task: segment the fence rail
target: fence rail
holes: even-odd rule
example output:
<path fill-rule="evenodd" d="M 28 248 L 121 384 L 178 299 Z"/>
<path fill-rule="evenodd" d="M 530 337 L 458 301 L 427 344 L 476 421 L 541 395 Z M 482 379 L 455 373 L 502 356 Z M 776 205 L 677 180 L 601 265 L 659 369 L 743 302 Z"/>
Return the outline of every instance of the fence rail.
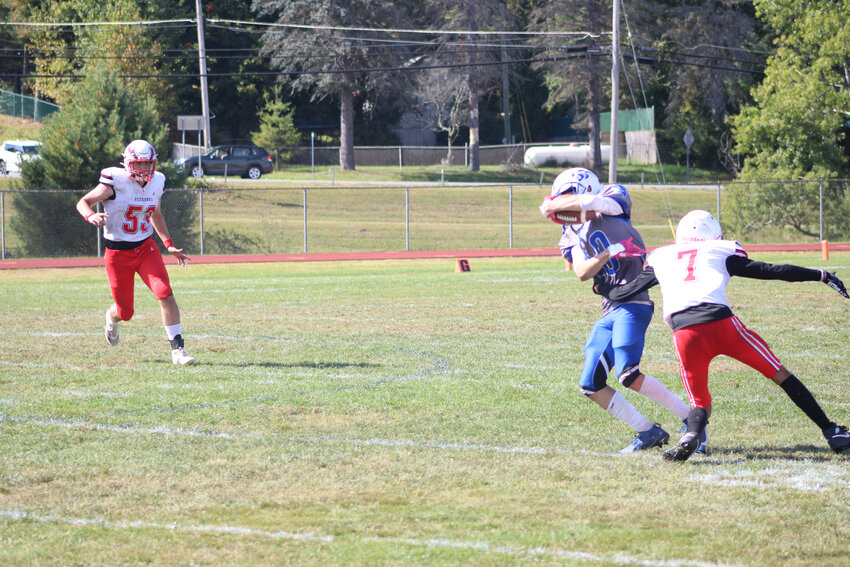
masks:
<path fill-rule="evenodd" d="M 269 254 L 474 249 L 554 248 L 560 235 L 559 228 L 542 217 L 537 209 L 549 187 L 535 184 L 400 186 L 326 186 L 259 188 L 186 188 L 166 191 L 161 204 L 173 239 L 191 254 Z M 100 232 L 80 218 L 73 205 L 86 191 L 42 191 L 0 190 L 0 259 L 43 258 L 102 255 Z M 630 191 L 633 202 L 632 220 L 649 247 L 660 245 L 672 238 L 672 228 L 683 213 L 696 208 L 712 211 L 724 222 L 729 204 L 729 183 L 712 186 L 633 186 Z M 768 226 L 735 237 L 745 243 L 816 243 L 835 232 L 835 220 L 823 211 L 847 209 L 847 180 L 829 181 L 825 198 L 824 182 L 794 182 L 797 195 L 809 197 L 812 204 L 806 234 Z M 837 205 L 829 200 L 844 200 Z"/>

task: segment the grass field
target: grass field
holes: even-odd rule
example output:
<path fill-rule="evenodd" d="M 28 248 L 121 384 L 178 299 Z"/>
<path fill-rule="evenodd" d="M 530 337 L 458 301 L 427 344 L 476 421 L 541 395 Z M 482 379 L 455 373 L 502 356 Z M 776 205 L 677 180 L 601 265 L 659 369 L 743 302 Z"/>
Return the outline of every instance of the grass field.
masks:
<path fill-rule="evenodd" d="M 136 318 L 121 326 L 121 344 L 110 348 L 102 337 L 102 315 L 109 298 L 102 269 L 0 271 L 0 565 L 439 565 L 844 566 L 850 553 L 850 473 L 846 457 L 829 453 L 819 432 L 775 385 L 727 358 L 713 363 L 711 384 L 716 406 L 710 427 L 712 454 L 680 464 L 663 463 L 658 450 L 629 457 L 618 454 L 633 434 L 577 392 L 583 341 L 599 311 L 595 296 L 554 258 L 472 259 L 472 272 L 458 275 L 451 260 L 219 265 L 200 265 L 171 270 L 189 351 L 199 361 L 195 367 L 173 368 L 152 294 L 137 286 Z M 766 283 L 735 278 L 729 290 L 734 310 L 809 387 L 836 422 L 849 424 L 847 326 L 849 303 L 821 284 Z M 670 334 L 657 315 L 650 328 L 643 368 L 681 395 Z M 840 253 L 825 262 L 814 256 L 776 254 L 758 259 L 834 269 L 850 280 L 850 254 Z M 628 391 L 627 399 L 678 438 L 675 418 Z"/>

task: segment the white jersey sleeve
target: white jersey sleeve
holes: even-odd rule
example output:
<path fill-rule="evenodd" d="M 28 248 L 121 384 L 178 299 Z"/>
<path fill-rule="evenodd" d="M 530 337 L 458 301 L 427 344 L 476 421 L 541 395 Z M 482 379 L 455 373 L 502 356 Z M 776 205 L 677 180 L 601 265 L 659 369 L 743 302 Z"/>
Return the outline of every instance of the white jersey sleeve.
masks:
<path fill-rule="evenodd" d="M 111 167 L 101 171 L 99 182 L 113 187 L 114 196 L 103 201 L 104 212 L 108 214 L 103 230 L 103 236 L 108 240 L 124 242 L 139 242 L 151 236 L 154 231 L 150 218 L 158 207 L 164 190 L 165 176 L 160 172 L 155 172 L 153 178 L 143 187 L 129 176 L 123 168 Z"/>
<path fill-rule="evenodd" d="M 729 306 L 725 291 L 731 277 L 726 266 L 726 261 L 729 256 L 735 255 L 748 256 L 737 242 L 724 240 L 707 241 L 676 244 L 662 247 L 650 252 L 646 263 L 653 268 L 662 293 L 664 320 L 670 325 L 670 317 L 674 314 L 689 308 L 705 303 Z"/>

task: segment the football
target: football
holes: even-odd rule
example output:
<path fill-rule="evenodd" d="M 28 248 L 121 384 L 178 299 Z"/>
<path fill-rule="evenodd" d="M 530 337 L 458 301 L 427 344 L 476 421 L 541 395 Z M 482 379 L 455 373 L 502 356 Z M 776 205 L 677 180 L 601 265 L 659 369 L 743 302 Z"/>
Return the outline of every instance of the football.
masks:
<path fill-rule="evenodd" d="M 582 210 L 580 211 L 561 211 L 553 213 L 547 216 L 551 220 L 559 224 L 581 224 L 594 218 L 598 215 L 595 210 Z"/>

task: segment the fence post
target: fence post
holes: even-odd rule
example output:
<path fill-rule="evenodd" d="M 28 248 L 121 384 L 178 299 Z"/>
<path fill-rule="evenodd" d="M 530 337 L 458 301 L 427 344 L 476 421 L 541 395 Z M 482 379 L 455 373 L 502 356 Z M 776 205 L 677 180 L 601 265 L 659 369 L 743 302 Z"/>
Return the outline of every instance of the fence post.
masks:
<path fill-rule="evenodd" d="M 204 239 L 204 213 L 203 188 L 199 188 L 199 204 L 200 236 L 200 254 L 204 255 L 205 244 Z"/>
<path fill-rule="evenodd" d="M 406 251 L 410 251 L 410 209 L 409 190 L 408 186 L 405 190 L 405 215 Z"/>
<path fill-rule="evenodd" d="M 0 192 L 0 229 L 2 241 L 2 259 L 5 260 L 6 258 L 6 252 L 5 229 L 5 191 Z"/>
<path fill-rule="evenodd" d="M 824 223 L 823 212 L 824 208 L 823 197 L 823 180 L 820 180 L 819 187 L 819 239 L 822 243 L 824 240 Z"/>
<path fill-rule="evenodd" d="M 307 226 L 307 190 L 305 187 L 303 190 L 303 248 L 305 255 L 308 251 Z"/>
<path fill-rule="evenodd" d="M 509 249 L 513 249 L 513 203 L 512 184 L 509 188 Z"/>
<path fill-rule="evenodd" d="M 398 148 L 398 153 L 399 169 L 402 170 L 403 168 L 403 161 L 402 148 L 400 145 Z"/>

